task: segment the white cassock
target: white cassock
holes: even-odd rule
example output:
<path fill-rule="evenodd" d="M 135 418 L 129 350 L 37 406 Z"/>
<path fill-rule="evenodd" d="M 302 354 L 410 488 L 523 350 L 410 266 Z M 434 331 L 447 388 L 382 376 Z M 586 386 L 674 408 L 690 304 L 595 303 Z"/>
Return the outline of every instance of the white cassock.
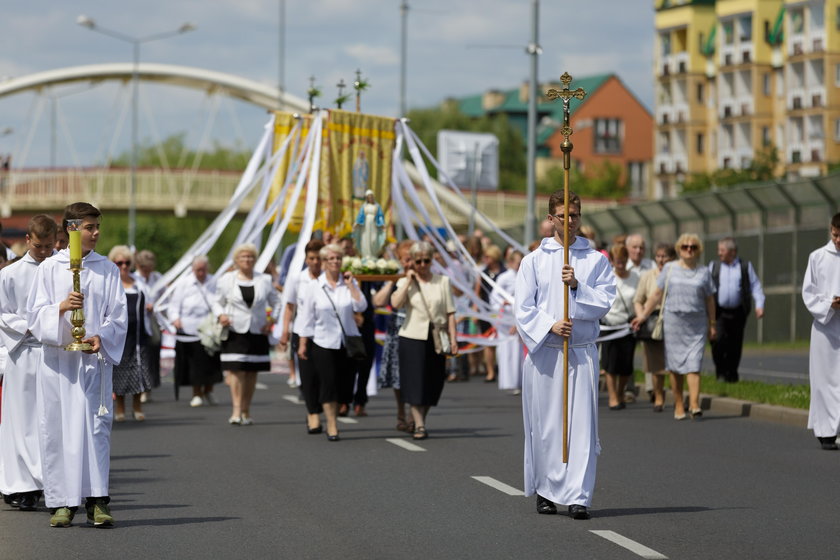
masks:
<path fill-rule="evenodd" d="M 38 267 L 28 299 L 28 320 L 32 334 L 43 344 L 43 364 L 38 373 L 40 429 L 45 501 L 48 508 L 79 505 L 88 497 L 107 497 L 110 463 L 110 438 L 113 410 L 100 410 L 111 402 L 112 386 L 112 366 L 119 363 L 124 348 L 127 325 L 126 299 L 117 267 L 103 256 L 93 252 L 84 257 L 81 275 L 81 290 L 85 297 L 84 304 L 86 338 L 97 335 L 102 339 L 99 354 L 88 354 L 76 351 L 66 351 L 62 348 L 72 341 L 70 318 L 71 312 L 59 314 L 59 305 L 72 290 L 72 275 L 69 269 L 69 255 L 66 249 L 47 259 Z"/>
<path fill-rule="evenodd" d="M 499 340 L 496 350 L 496 360 L 498 368 L 498 386 L 500 390 L 520 389 L 521 385 L 522 362 L 524 357 L 522 341 L 516 332 L 512 335 L 507 333 L 508 327 L 503 327 L 506 332 L 499 332 Z M 513 296 L 517 273 L 513 269 L 508 269 L 496 278 L 496 286 L 491 293 L 489 298 L 491 306 L 494 311 L 499 311 L 503 318 L 510 319 L 513 311 L 511 303 L 506 301 L 502 295 L 501 290 Z"/>
<path fill-rule="evenodd" d="M 7 494 L 29 492 L 43 489 L 37 401 L 37 372 L 42 362 L 41 344 L 29 333 L 26 307 L 29 290 L 39 263 L 28 252 L 20 260 L 0 270 L 0 344 L 8 350 L 2 397 L 2 422 L 0 426 L 0 492 Z"/>
<path fill-rule="evenodd" d="M 840 311 L 830 308 L 833 297 L 840 296 L 840 254 L 832 241 L 810 254 L 807 269 L 803 281 L 802 294 L 805 305 L 814 318 L 811 330 L 809 368 L 811 393 L 808 428 L 813 430 L 816 437 L 834 437 L 840 430 Z"/>
<path fill-rule="evenodd" d="M 571 247 L 570 261 L 579 285 L 569 296 L 569 316 L 573 323 L 572 335 L 569 340 L 569 432 L 568 463 L 562 463 L 563 419 L 563 338 L 550 332 L 553 325 L 563 318 L 564 285 L 561 280 L 564 257 L 563 246 L 553 238 L 544 238 L 539 248 L 524 257 L 517 275 L 515 293 L 515 312 L 518 330 L 528 350 L 523 366 L 523 383 L 522 390 L 525 442 L 524 465 L 525 496 L 538 494 L 558 504 L 590 506 L 595 483 L 597 456 L 600 452 L 597 425 L 598 382 L 599 368 L 595 341 L 599 332 L 599 319 L 609 311 L 616 294 L 615 278 L 608 261 L 602 254 L 592 249 L 586 239 L 577 237 Z"/>

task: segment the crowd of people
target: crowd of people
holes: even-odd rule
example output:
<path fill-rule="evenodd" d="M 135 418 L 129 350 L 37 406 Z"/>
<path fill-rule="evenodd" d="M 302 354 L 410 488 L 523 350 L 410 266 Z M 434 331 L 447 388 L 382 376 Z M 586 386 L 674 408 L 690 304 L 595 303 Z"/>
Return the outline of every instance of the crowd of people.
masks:
<path fill-rule="evenodd" d="M 160 382 L 161 331 L 171 331 L 175 339 L 173 379 L 177 398 L 180 387 L 192 387 L 189 407 L 216 406 L 215 384 L 226 383 L 231 395 L 230 426 L 253 426 L 251 407 L 259 372 L 270 372 L 273 351 L 290 361 L 289 385 L 298 386 L 306 409 L 306 434 L 325 434 L 328 442 L 340 441 L 338 418 L 351 413 L 364 418 L 370 372 L 380 389 L 394 389 L 397 428 L 416 440 L 429 438 L 428 413 L 439 403 L 446 384 L 478 377 L 522 398 L 525 435 L 525 495 L 536 495 L 538 513 L 557 513 L 557 504 L 566 505 L 574 519 L 588 519 L 600 446 L 597 430 L 597 405 L 601 384 L 606 390 L 609 411 L 620 411 L 640 393 L 634 383 L 636 348 L 642 346 L 646 388 L 654 413 L 666 409 L 665 379 L 669 374 L 675 420 L 700 419 L 700 375 L 705 345 L 710 341 L 718 378 L 736 383 L 744 328 L 751 307 L 759 319 L 763 316 L 764 295 L 752 264 L 739 260 L 735 240 L 727 237 L 718 242 L 718 258 L 705 264 L 700 236 L 685 232 L 673 243 L 657 243 L 649 260 L 643 235 L 617 236 L 609 247 L 598 244 L 592 230 L 582 225 L 581 200 L 573 194 L 567 212 L 560 193 L 554 193 L 541 229 L 542 239 L 530 246 L 527 255 L 511 246 L 502 249 L 481 232 L 440 243 L 430 236 L 386 245 L 381 250 L 401 264 L 401 274 L 384 279 L 357 278 L 342 262 L 357 253 L 352 237 L 339 239 L 320 231 L 305 245 L 303 270 L 290 270 L 294 245 L 281 257 L 279 269 L 255 270 L 259 249 L 250 243 L 233 248 L 231 265 L 214 277 L 207 255 L 195 256 L 190 270 L 168 288 L 160 283 L 153 252 L 116 245 L 105 257 L 96 252 L 101 215 L 86 202 L 67 206 L 60 228 L 48 215 L 35 216 L 29 224 L 25 255 L 1 255 L 8 261 L 0 274 L 0 373 L 4 373 L 0 446 L 0 490 L 9 504 L 23 510 L 35 510 L 43 494 L 54 527 L 69 526 L 82 503 L 93 526 L 113 526 L 108 489 L 111 422 L 146 421 L 143 405 Z M 811 366 L 831 369 L 840 293 L 834 272 L 840 240 L 812 256 L 804 295 L 819 335 L 827 338 Z M 839 398 L 827 380 L 809 422 L 824 449 L 836 448 Z M 67 229 L 71 219 L 80 221 L 83 273 L 80 291 L 71 284 Z M 77 353 L 62 350 L 72 339 L 68 312 L 84 308 L 89 349 Z M 565 351 L 570 375 L 568 414 L 575 427 L 566 441 L 559 437 L 564 395 L 562 360 Z M 569 228 L 568 264 L 564 264 L 563 230 Z M 563 318 L 563 287 L 569 295 L 569 320 Z M 562 462 L 566 444 L 575 451 L 570 462 Z M 840 239 L 840 214 L 830 226 Z"/>

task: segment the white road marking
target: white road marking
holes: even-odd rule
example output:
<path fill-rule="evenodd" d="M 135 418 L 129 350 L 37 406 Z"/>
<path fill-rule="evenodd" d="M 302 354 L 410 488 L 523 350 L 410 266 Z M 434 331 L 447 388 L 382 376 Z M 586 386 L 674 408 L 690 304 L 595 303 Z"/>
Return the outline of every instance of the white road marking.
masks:
<path fill-rule="evenodd" d="M 358 422 L 357 420 L 349 417 L 337 417 L 337 421 L 347 424 L 357 424 Z"/>
<path fill-rule="evenodd" d="M 294 404 L 303 404 L 303 401 L 299 400 L 300 399 L 296 396 L 292 395 L 284 395 L 282 398 Z"/>
<path fill-rule="evenodd" d="M 419 446 L 404 439 L 398 438 L 386 438 L 386 441 L 395 445 L 403 448 L 409 451 L 420 452 L 426 451 L 426 449 Z"/>
<path fill-rule="evenodd" d="M 642 558 L 653 560 L 667 560 L 667 557 L 658 552 L 630 539 L 612 531 L 606 530 L 591 530 L 591 532 L 608 540 L 620 546 L 629 550 Z"/>
<path fill-rule="evenodd" d="M 491 477 L 485 476 L 474 476 L 470 477 L 477 481 L 487 485 L 502 492 L 512 496 L 524 496 L 524 492 L 506 484 Z"/>
<path fill-rule="evenodd" d="M 261 390 L 265 390 L 269 388 L 268 385 L 265 384 L 260 382 L 257 382 L 255 388 Z"/>

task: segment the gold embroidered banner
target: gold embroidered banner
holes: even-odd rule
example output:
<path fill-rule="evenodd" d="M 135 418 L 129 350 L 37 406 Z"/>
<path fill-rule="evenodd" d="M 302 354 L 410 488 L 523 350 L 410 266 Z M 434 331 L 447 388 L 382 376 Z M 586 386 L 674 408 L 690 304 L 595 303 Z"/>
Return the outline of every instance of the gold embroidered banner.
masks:
<path fill-rule="evenodd" d="M 327 170 L 326 178 L 322 172 L 319 199 L 319 207 L 328 227 L 336 233 L 343 236 L 351 231 L 368 190 L 372 191 L 374 198 L 384 212 L 385 224 L 390 224 L 392 156 L 395 143 L 394 119 L 331 109 L 325 131 L 324 150 L 322 156 L 322 168 Z"/>
<path fill-rule="evenodd" d="M 270 204 L 281 192 L 285 181 L 290 182 L 287 191 L 287 199 L 292 192 L 298 177 L 299 169 L 290 169 L 291 163 L 299 160 L 307 137 L 309 132 L 312 119 L 311 115 L 301 115 L 303 120 L 299 134 L 291 140 L 284 156 L 274 177 L 268 203 Z M 293 113 L 276 111 L 275 115 L 274 134 L 272 154 L 276 154 L 294 129 L 297 121 Z M 305 186 L 293 210 L 293 215 L 289 223 L 289 230 L 295 232 L 300 230 L 304 217 L 306 190 Z M 281 216 L 289 211 L 288 202 L 284 200 L 281 211 Z"/>

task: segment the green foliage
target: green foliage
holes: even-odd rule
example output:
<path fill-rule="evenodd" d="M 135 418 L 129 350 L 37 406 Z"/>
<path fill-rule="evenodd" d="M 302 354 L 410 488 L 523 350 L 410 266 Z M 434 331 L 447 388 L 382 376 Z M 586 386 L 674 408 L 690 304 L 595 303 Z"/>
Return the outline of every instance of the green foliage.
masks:
<path fill-rule="evenodd" d="M 710 190 L 714 188 L 728 188 L 747 183 L 772 180 L 774 176 L 774 171 L 779 161 L 778 151 L 772 144 L 757 152 L 749 167 L 742 169 L 719 169 L 710 174 L 692 174 L 683 181 L 681 185 L 683 193 L 698 193 Z"/>
<path fill-rule="evenodd" d="M 407 116 L 410 120 L 410 126 L 433 155 L 437 156 L 437 132 L 442 129 L 472 132 L 493 133 L 499 140 L 499 174 L 500 190 L 523 190 L 525 185 L 526 165 L 526 146 L 521 134 L 509 121 L 507 115 L 503 114 L 473 118 L 463 114 L 456 107 L 445 105 L 439 108 L 425 109 L 417 109 L 409 111 Z"/>
<path fill-rule="evenodd" d="M 137 213 L 136 245 L 138 250 L 148 249 L 155 253 L 157 260 L 157 270 L 165 271 L 175 264 L 178 260 L 213 221 L 213 216 L 190 216 L 179 218 L 173 215 L 163 215 L 147 213 Z M 127 243 L 128 218 L 126 212 L 120 213 L 110 211 L 103 215 L 101 232 L 96 251 L 106 256 L 113 246 Z M 234 218 L 222 234 L 219 240 L 208 255 L 213 268 L 218 267 L 233 244 L 242 223 L 243 218 Z"/>
<path fill-rule="evenodd" d="M 620 164 L 608 161 L 593 163 L 589 164 L 586 171 L 582 172 L 574 166 L 570 171 L 570 188 L 581 197 L 592 198 L 607 198 L 618 199 L 627 196 L 625 183 L 621 181 L 622 168 Z M 564 187 L 564 171 L 561 165 L 548 170 L 537 185 L 537 193 L 550 194 Z"/>
<path fill-rule="evenodd" d="M 158 144 L 153 144 L 147 141 L 142 143 L 138 148 L 138 167 L 145 168 L 168 168 L 175 169 L 192 168 L 198 160 L 198 168 L 204 170 L 244 171 L 251 156 L 251 150 L 244 146 L 227 147 L 215 141 L 211 151 L 197 152 L 185 146 L 185 132 L 171 135 Z M 124 152 L 111 162 L 111 168 L 130 167 L 130 152 Z"/>

